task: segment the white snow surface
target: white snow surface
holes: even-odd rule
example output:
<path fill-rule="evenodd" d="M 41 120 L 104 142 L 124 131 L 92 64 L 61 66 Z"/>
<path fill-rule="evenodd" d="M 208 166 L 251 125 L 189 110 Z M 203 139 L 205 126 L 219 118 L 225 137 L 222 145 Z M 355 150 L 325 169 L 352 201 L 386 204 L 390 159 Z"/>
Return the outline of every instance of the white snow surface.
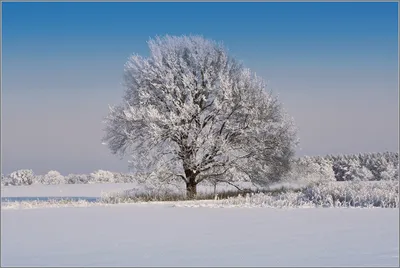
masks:
<path fill-rule="evenodd" d="M 124 190 L 131 189 L 139 185 L 136 183 L 100 183 L 96 184 L 70 184 L 48 185 L 41 185 L 41 184 L 26 186 L 1 186 L 1 195 L 4 199 L 4 197 L 101 197 L 101 194 L 107 192 L 118 192 Z"/>
<path fill-rule="evenodd" d="M 186 266 L 399 266 L 399 210 L 378 208 L 317 208 L 287 209 L 231 207 L 219 208 L 213 200 L 205 201 L 168 202 L 108 205 L 81 201 L 70 204 L 30 204 L 1 207 L 1 266 Z M 2 197 L 100 197 L 102 193 L 118 191 L 134 188 L 136 184 L 79 184 L 75 185 L 42 185 L 1 187 Z"/>
<path fill-rule="evenodd" d="M 104 206 L 30 209 L 20 210 L 2 210 L 2 245 L 1 250 L 2 266 L 397 266 L 399 261 L 399 218 L 398 209 L 346 209 L 322 208 L 304 209 L 228 208 L 222 209 L 173 207 L 169 205 L 139 204 Z"/>

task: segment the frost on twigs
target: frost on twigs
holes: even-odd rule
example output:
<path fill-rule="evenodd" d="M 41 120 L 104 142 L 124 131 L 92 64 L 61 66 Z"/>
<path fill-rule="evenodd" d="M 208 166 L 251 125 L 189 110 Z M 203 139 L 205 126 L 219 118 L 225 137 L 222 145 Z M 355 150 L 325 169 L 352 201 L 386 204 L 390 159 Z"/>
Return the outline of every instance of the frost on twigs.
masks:
<path fill-rule="evenodd" d="M 218 180 L 233 183 L 237 180 L 250 181 L 257 184 L 264 184 L 271 180 L 279 180 L 280 176 L 288 170 L 296 141 L 295 128 L 291 118 L 286 115 L 276 97 L 267 92 L 264 81 L 227 54 L 225 49 L 222 45 L 198 36 L 162 37 L 149 40 L 150 55 L 147 59 L 137 55 L 131 56 L 125 65 L 124 76 L 125 93 L 121 105 L 112 106 L 106 120 L 105 135 L 103 141 L 113 153 L 123 155 L 127 153 L 132 157 L 131 166 L 138 173 L 155 173 L 163 175 L 151 177 L 157 180 L 179 179 L 185 183 L 188 196 L 195 196 L 197 184 L 205 180 Z M 159 171 L 160 166 L 165 172 Z"/>

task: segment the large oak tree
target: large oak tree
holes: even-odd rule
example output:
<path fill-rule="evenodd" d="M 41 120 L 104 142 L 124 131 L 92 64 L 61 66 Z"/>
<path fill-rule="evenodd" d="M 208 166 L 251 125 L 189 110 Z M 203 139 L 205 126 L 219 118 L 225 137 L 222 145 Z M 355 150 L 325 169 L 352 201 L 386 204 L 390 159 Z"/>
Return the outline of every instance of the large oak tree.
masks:
<path fill-rule="evenodd" d="M 183 180 L 187 185 L 187 197 L 192 198 L 196 195 L 196 187 L 201 181 L 215 179 L 231 183 L 241 177 L 258 184 L 278 179 L 280 174 L 288 169 L 296 141 L 296 135 L 293 122 L 283 110 L 276 97 L 266 90 L 266 85 L 263 80 L 230 56 L 222 45 L 199 36 L 166 36 L 149 40 L 150 56 L 146 58 L 136 55 L 131 56 L 125 65 L 124 76 L 125 93 L 121 104 L 110 108 L 106 121 L 105 136 L 103 140 L 114 154 L 130 154 L 133 158 L 131 162 L 137 172 L 147 172 L 158 171 L 159 180 L 166 177 Z"/>

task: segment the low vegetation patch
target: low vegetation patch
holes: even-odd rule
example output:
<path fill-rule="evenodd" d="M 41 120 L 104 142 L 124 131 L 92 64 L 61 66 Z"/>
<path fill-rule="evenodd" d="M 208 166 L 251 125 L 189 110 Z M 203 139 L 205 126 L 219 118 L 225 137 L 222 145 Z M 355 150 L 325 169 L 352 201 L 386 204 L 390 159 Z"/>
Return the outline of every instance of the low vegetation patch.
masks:
<path fill-rule="evenodd" d="M 183 203 L 177 205 L 198 206 L 239 206 L 262 207 L 366 207 L 399 208 L 399 181 L 378 181 L 376 182 L 332 182 L 320 184 L 316 184 L 299 189 L 293 190 L 283 187 L 278 189 L 248 190 L 241 191 L 237 190 L 221 191 L 216 196 L 210 193 L 200 193 L 196 196 L 197 202 Z M 144 192 L 138 189 L 129 190 L 117 193 L 107 194 L 102 197 L 101 202 L 114 204 L 119 203 L 128 203 L 158 201 L 182 201 L 187 200 L 185 194 L 177 191 L 172 192 L 165 189 L 162 191 L 148 191 Z M 202 200 L 215 200 L 212 202 L 202 202 Z"/>

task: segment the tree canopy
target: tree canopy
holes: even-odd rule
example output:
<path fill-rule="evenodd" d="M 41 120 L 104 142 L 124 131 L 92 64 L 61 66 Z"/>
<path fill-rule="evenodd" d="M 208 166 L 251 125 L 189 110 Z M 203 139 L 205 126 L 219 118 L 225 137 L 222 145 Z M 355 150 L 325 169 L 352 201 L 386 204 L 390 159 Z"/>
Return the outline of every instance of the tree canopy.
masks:
<path fill-rule="evenodd" d="M 289 168 L 289 161 L 293 154 L 297 139 L 293 121 L 284 111 L 277 98 L 267 91 L 265 82 L 235 59 L 230 57 L 222 44 L 197 36 L 166 36 L 148 40 L 150 56 L 146 58 L 139 55 L 132 55 L 125 65 L 124 74 L 125 93 L 121 105 L 112 106 L 106 119 L 105 135 L 103 139 L 113 154 L 128 155 L 132 156 L 131 164 L 136 172 L 153 172 L 158 180 L 181 179 L 186 183 L 188 196 L 193 197 L 196 193 L 196 185 L 202 181 L 217 178 L 221 181 L 233 183 L 239 180 L 247 180 L 259 184 L 278 179 L 280 174 Z"/>

